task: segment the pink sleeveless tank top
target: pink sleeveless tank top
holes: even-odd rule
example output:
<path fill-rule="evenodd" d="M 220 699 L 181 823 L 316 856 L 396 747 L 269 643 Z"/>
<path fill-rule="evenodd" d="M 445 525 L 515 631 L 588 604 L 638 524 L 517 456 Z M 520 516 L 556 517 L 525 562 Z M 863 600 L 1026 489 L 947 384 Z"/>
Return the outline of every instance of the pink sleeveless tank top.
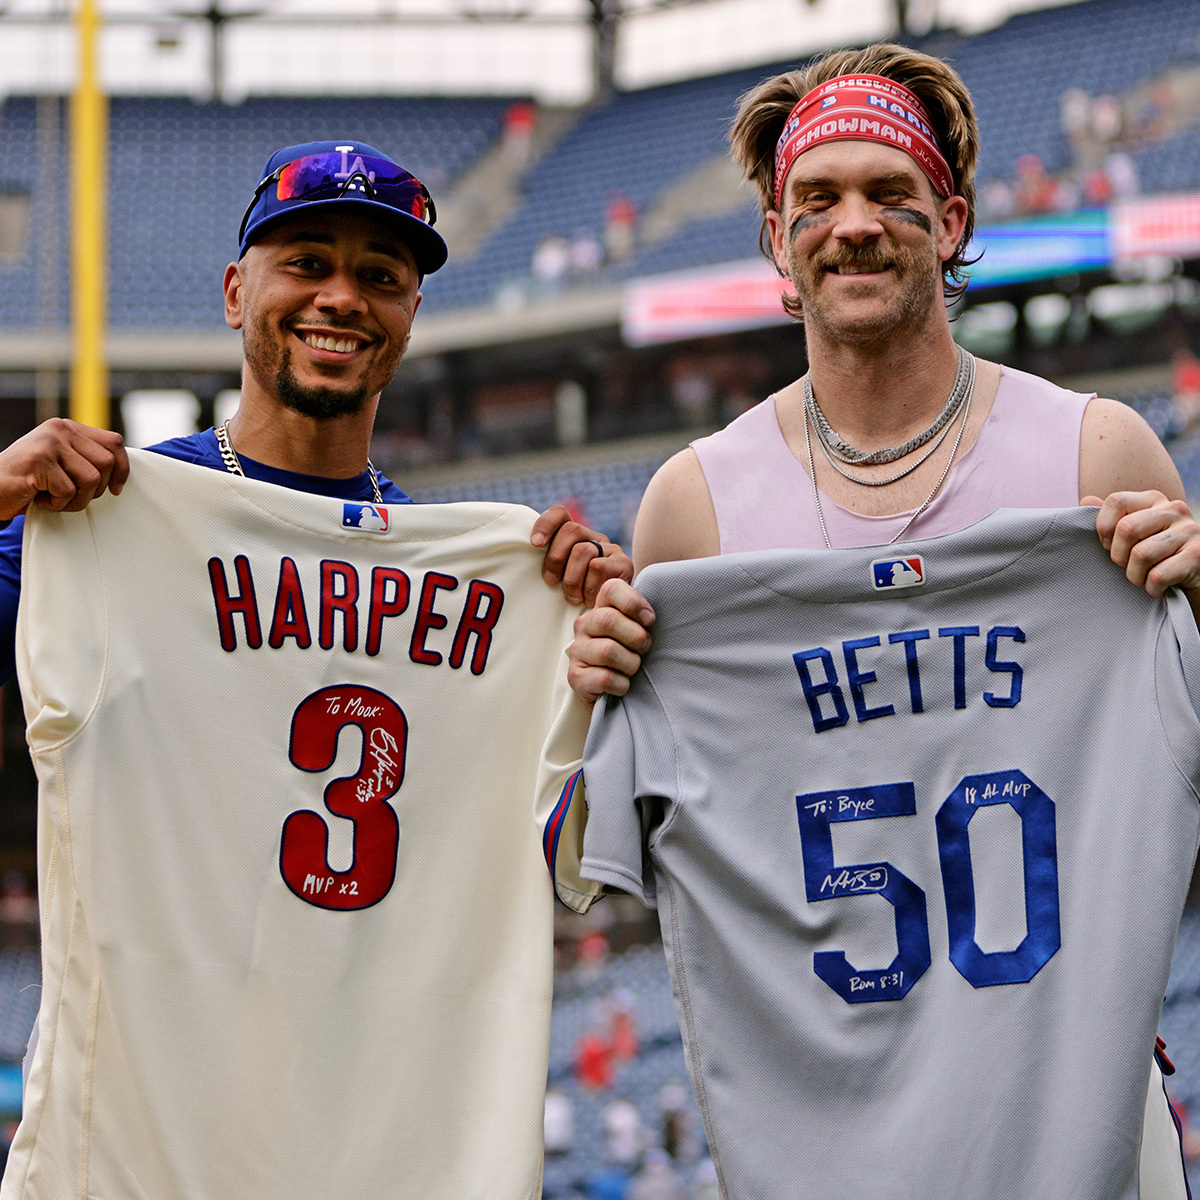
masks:
<path fill-rule="evenodd" d="M 925 538 L 960 530 L 1000 508 L 1058 508 L 1078 505 L 1080 434 L 1084 409 L 1092 396 L 1068 391 L 1030 374 L 1004 367 L 991 412 L 972 447 L 956 460 L 937 497 L 908 530 L 904 540 Z M 824 546 L 809 475 L 782 438 L 772 395 L 719 432 L 692 443 L 705 475 L 715 509 L 722 553 L 754 550 Z M 835 547 L 884 545 L 901 530 L 914 510 L 883 516 L 862 515 L 845 509 L 821 493 L 821 504 L 830 540 Z"/>

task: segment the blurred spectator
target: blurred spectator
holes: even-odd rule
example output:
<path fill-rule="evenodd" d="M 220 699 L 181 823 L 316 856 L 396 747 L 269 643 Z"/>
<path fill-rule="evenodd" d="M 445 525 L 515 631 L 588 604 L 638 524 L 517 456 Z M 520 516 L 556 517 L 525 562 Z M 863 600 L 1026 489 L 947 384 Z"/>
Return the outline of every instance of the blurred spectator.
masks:
<path fill-rule="evenodd" d="M 638 211 L 631 198 L 622 190 L 612 194 L 607 205 L 606 216 L 605 239 L 608 259 L 616 263 L 630 258 L 635 250 L 638 219 Z"/>
<path fill-rule="evenodd" d="M 604 1109 L 602 1115 L 607 1157 L 612 1162 L 630 1169 L 638 1162 L 646 1146 L 646 1135 L 639 1111 L 633 1103 L 623 1097 L 611 1101 Z"/>
<path fill-rule="evenodd" d="M 577 943 L 577 973 L 581 982 L 586 983 L 594 980 L 600 976 L 609 951 L 609 943 L 607 935 L 600 929 L 591 929 L 580 937 Z"/>
<path fill-rule="evenodd" d="M 1082 188 L 1082 198 L 1085 204 L 1090 207 L 1100 207 L 1109 204 L 1113 197 L 1113 190 L 1111 178 L 1103 167 L 1095 167 L 1085 173 L 1083 177 Z"/>
<path fill-rule="evenodd" d="M 1091 102 L 1086 92 L 1078 87 L 1065 89 L 1060 98 L 1060 123 L 1062 131 L 1072 149 L 1076 162 L 1086 160 L 1091 130 Z"/>
<path fill-rule="evenodd" d="M 502 137 L 504 153 L 513 162 L 519 166 L 525 166 L 530 158 L 533 135 L 536 129 L 538 118 L 537 107 L 529 100 L 516 100 L 509 105 L 502 119 Z"/>
<path fill-rule="evenodd" d="M 1015 196 L 1015 208 L 1022 214 L 1038 214 L 1056 211 L 1059 206 L 1059 186 L 1056 180 L 1046 174 L 1042 161 L 1037 155 L 1030 153 L 1020 156 L 1016 163 L 1017 185 Z"/>
<path fill-rule="evenodd" d="M 1015 210 L 1015 199 L 1013 187 L 1006 181 L 998 177 L 993 177 L 984 183 L 979 192 L 980 217 L 984 221 L 1002 221 L 1012 216 Z"/>
<path fill-rule="evenodd" d="M 1120 201 L 1138 195 L 1141 190 L 1139 173 L 1134 158 L 1125 152 L 1115 152 L 1108 155 L 1104 164 L 1104 172 L 1109 182 L 1112 199 Z"/>
<path fill-rule="evenodd" d="M 736 381 L 722 398 L 720 403 L 719 420 L 721 425 L 727 424 L 752 408 L 763 398 L 761 394 L 753 396 L 748 389 L 747 383 L 743 381 Z"/>
<path fill-rule="evenodd" d="M 688 1200 L 687 1195 L 676 1176 L 669 1157 L 663 1150 L 653 1149 L 646 1153 L 643 1167 L 633 1181 L 632 1186 L 628 1194 L 628 1200 Z"/>
<path fill-rule="evenodd" d="M 721 1200 L 716 1169 L 712 1159 L 706 1157 L 697 1167 L 692 1176 L 690 1183 L 690 1200 Z"/>
<path fill-rule="evenodd" d="M 670 1157 L 677 1162 L 690 1162 L 697 1156 L 698 1148 L 694 1132 L 688 1090 L 680 1083 L 667 1083 L 659 1091 L 659 1105 L 662 1121 L 661 1139 L 663 1148 Z"/>
<path fill-rule="evenodd" d="M 569 268 L 574 275 L 588 275 L 594 273 L 601 265 L 603 252 L 599 242 L 590 231 L 581 231 L 571 242 L 569 248 Z"/>
<path fill-rule="evenodd" d="M 556 233 L 545 236 L 536 247 L 531 261 L 530 270 L 535 281 L 543 292 L 552 293 L 559 288 L 568 271 L 570 263 L 570 248 L 565 238 Z"/>
<path fill-rule="evenodd" d="M 1101 146 L 1105 146 L 1115 141 L 1121 136 L 1122 118 L 1120 103 L 1115 96 L 1106 93 L 1097 96 L 1093 99 L 1091 107 L 1091 129 L 1093 135 Z"/>
<path fill-rule="evenodd" d="M 1188 1107 L 1172 1094 L 1169 1099 L 1179 1123 L 1182 1153 L 1187 1167 L 1192 1168 L 1200 1159 L 1200 1133 L 1192 1126 Z"/>
<path fill-rule="evenodd" d="M 630 1174 L 625 1168 L 614 1164 L 592 1174 L 587 1181 L 587 1200 L 627 1200 L 630 1183 Z"/>
<path fill-rule="evenodd" d="M 566 508 L 572 520 L 578 523 L 590 526 L 590 518 L 583 500 L 576 495 L 572 494 L 558 501 L 562 506 Z M 590 931 L 598 934 L 603 940 L 602 952 L 599 956 L 601 960 L 607 955 L 608 947 L 607 936 L 600 931 Z M 581 939 L 581 953 L 583 943 L 591 934 L 585 934 Z M 594 945 L 597 951 L 601 950 L 600 945 Z"/>
<path fill-rule="evenodd" d="M 544 1135 L 545 1151 L 547 1155 L 558 1156 L 570 1153 L 574 1142 L 574 1104 L 567 1095 L 555 1088 L 549 1088 L 546 1095 L 544 1115 Z"/>
<path fill-rule="evenodd" d="M 2 926 L 4 944 L 11 946 L 24 946 L 33 945 L 37 943 L 38 913 L 37 898 L 23 873 L 18 870 L 6 871 L 0 881 L 0 922 Z"/>
<path fill-rule="evenodd" d="M 614 1081 L 612 1051 L 608 1038 L 601 1032 L 593 1028 L 584 1033 L 579 1039 L 576 1045 L 574 1066 L 576 1079 L 580 1086 L 591 1091 L 603 1091 L 611 1088 Z"/>
<path fill-rule="evenodd" d="M 2 1176 L 18 1125 L 17 1121 L 12 1121 L 5 1124 L 0 1134 L 0 1176 Z"/>
<path fill-rule="evenodd" d="M 1131 107 L 1129 122 L 1128 140 L 1142 143 L 1159 140 L 1171 135 L 1175 128 L 1175 117 L 1176 99 L 1174 91 L 1170 85 L 1162 81 L 1157 81 L 1137 95 Z"/>
<path fill-rule="evenodd" d="M 1181 346 L 1172 354 L 1171 371 L 1171 385 L 1175 415 L 1174 425 L 1184 434 L 1193 433 L 1200 425 L 1200 361 L 1187 346 Z"/>
<path fill-rule="evenodd" d="M 668 365 L 668 374 L 671 397 L 675 411 L 684 428 L 695 428 L 708 426 L 713 423 L 716 391 L 714 380 L 701 364 L 692 361 L 685 357 L 676 357 Z"/>
<path fill-rule="evenodd" d="M 637 1057 L 639 1046 L 636 1012 L 636 998 L 629 989 L 622 988 L 614 991 L 609 998 L 607 1005 L 610 1017 L 610 1039 L 614 1060 L 619 1063 L 633 1060 Z"/>

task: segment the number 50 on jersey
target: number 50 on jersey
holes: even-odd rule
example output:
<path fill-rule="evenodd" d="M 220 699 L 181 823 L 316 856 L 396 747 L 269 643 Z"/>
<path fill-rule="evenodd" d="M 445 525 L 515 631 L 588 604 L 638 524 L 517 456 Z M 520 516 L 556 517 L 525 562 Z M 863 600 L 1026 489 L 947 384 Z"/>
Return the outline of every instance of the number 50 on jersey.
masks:
<path fill-rule="evenodd" d="M 952 963 L 973 987 L 1029 982 L 1054 955 L 1061 943 L 1055 809 L 1053 801 L 1018 769 L 964 777 L 939 808 L 935 822 Z M 855 970 L 843 951 L 816 951 L 813 957 L 814 972 L 849 1003 L 902 999 L 931 965 L 931 953 L 925 891 L 888 862 L 839 865 L 834 862 L 830 823 L 915 815 L 918 807 L 914 783 L 906 782 L 797 795 L 806 896 L 809 902 L 829 901 L 856 895 L 879 894 L 895 909 L 897 955 L 883 970 Z M 984 952 L 976 941 L 976 906 L 968 827 L 980 806 L 1009 803 L 1021 819 L 1026 935 L 1012 951 Z"/>

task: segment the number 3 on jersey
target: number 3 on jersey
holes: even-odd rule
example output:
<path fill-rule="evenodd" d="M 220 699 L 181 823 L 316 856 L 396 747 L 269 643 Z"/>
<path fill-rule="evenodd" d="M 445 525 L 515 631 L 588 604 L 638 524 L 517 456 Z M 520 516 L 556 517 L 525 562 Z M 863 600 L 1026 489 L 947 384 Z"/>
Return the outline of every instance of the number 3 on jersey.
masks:
<path fill-rule="evenodd" d="M 318 907 L 335 910 L 357 910 L 376 904 L 389 892 L 395 877 L 399 838 L 399 817 L 387 801 L 398 791 L 404 775 L 408 725 L 403 711 L 390 697 L 374 689 L 342 684 L 312 693 L 294 710 L 289 749 L 291 762 L 302 771 L 317 772 L 328 770 L 335 760 L 339 735 L 346 725 L 356 725 L 362 730 L 362 756 L 356 774 L 332 781 L 324 791 L 325 806 L 331 813 L 354 822 L 353 862 L 346 871 L 332 871 L 328 861 L 329 828 L 324 818 L 312 810 L 292 812 L 283 823 L 279 870 L 294 895 Z"/>
<path fill-rule="evenodd" d="M 973 988 L 1030 981 L 1061 946 L 1055 811 L 1054 802 L 1018 769 L 965 777 L 937 811 L 935 822 L 950 945 L 950 960 Z M 849 1003 L 901 999 L 932 963 L 925 891 L 888 862 L 837 866 L 834 861 L 830 823 L 912 815 L 918 811 L 912 782 L 804 794 L 797 797 L 805 887 L 809 902 L 831 901 L 854 895 L 879 894 L 895 908 L 897 955 L 884 970 L 856 970 L 842 951 L 815 951 L 813 961 L 814 972 Z M 1011 951 L 984 952 L 977 943 L 975 893 L 967 825 L 981 806 L 1009 803 L 1021 818 L 1026 932 L 1021 944 Z"/>

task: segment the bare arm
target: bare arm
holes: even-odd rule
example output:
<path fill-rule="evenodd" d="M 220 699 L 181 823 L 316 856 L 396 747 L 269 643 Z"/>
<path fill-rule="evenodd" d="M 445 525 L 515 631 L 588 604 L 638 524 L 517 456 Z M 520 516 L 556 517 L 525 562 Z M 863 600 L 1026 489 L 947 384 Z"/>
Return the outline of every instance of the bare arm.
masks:
<path fill-rule="evenodd" d="M 602 694 L 624 695 L 651 642 L 648 628 L 655 618 L 652 608 L 630 583 L 615 579 L 602 585 L 594 608 L 575 619 L 575 639 L 567 651 L 570 662 L 568 677 L 575 692 L 590 705 Z M 712 556 L 720 552 L 719 533 L 710 494 L 696 454 L 689 448 L 672 457 L 653 477 L 642 500 L 634 532 L 634 563 L 637 570 L 653 563 Z"/>
<path fill-rule="evenodd" d="M 655 562 L 678 561 L 720 554 L 720 542 L 715 512 L 704 474 L 695 451 L 689 447 L 669 459 L 656 473 L 648 485 L 639 510 L 633 538 L 633 555 L 636 572 Z"/>
<path fill-rule="evenodd" d="M 1183 485 L 1170 456 L 1145 421 L 1127 405 L 1096 398 L 1086 409 L 1081 433 L 1080 470 L 1081 503 L 1101 505 L 1097 520 L 1097 533 L 1115 563 L 1124 568 L 1130 581 L 1159 597 L 1171 586 L 1183 588 L 1195 613 L 1200 614 L 1200 529 L 1185 499 Z"/>
<path fill-rule="evenodd" d="M 79 511 L 107 489 L 118 495 L 128 477 L 129 463 L 121 435 L 110 431 L 96 429 L 68 420 L 56 418 L 45 422 L 0 452 L 0 520 L 8 520 L 20 514 L 32 503 L 54 511 Z"/>

